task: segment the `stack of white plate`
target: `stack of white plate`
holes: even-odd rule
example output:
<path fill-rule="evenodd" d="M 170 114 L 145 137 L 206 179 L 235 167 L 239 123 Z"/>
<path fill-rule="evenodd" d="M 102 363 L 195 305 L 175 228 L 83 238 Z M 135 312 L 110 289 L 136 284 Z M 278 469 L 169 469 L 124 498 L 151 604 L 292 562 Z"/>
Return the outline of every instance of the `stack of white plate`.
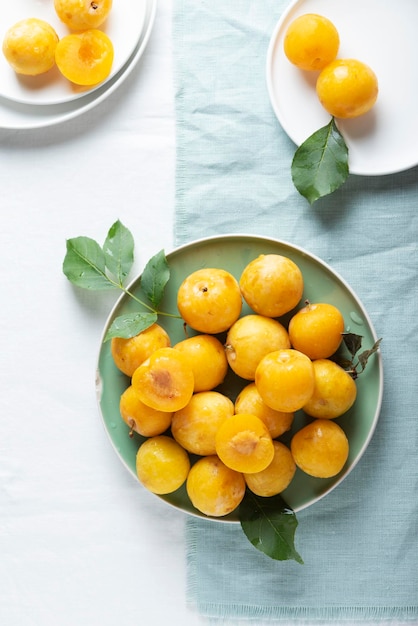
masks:
<path fill-rule="evenodd" d="M 78 116 L 96 106 L 117 89 L 131 72 L 141 57 L 147 45 L 154 22 L 157 0 L 118 0 L 102 29 L 108 34 L 114 46 L 114 60 L 112 70 L 106 81 L 93 88 L 84 88 L 73 85 L 63 77 L 54 69 L 41 76 L 33 77 L 18 76 L 0 53 L 0 129 L 25 129 L 45 127 L 60 123 Z M 54 10 L 53 3 L 42 3 L 25 0 L 14 0 L 2 7 L 2 23 L 5 27 L 3 37 L 7 29 L 19 20 L 31 17 L 43 19 L 53 26 L 60 37 L 69 32 L 65 25 L 60 23 Z"/>

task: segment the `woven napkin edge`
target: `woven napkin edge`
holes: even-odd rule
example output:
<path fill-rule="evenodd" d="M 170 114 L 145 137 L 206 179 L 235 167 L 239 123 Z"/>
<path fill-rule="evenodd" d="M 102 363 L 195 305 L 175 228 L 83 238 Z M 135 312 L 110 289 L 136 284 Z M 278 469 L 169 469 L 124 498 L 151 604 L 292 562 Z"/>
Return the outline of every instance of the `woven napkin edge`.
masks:
<path fill-rule="evenodd" d="M 374 626 L 387 626 L 392 622 L 398 624 L 403 623 L 411 625 L 418 625 L 418 606 L 323 606 L 319 607 L 309 606 L 301 607 L 288 605 L 284 606 L 264 606 L 253 604 L 235 604 L 209 603 L 198 600 L 197 543 L 201 529 L 197 520 L 188 518 L 185 523 L 185 536 L 187 571 L 186 588 L 187 605 L 190 610 L 198 612 L 202 616 L 209 618 L 210 623 L 222 625 L 227 620 L 234 620 L 234 624 L 244 623 L 277 622 L 297 623 L 305 626 L 323 624 L 333 624 L 337 622 L 344 622 L 345 626 L 362 624 L 366 621 Z"/>

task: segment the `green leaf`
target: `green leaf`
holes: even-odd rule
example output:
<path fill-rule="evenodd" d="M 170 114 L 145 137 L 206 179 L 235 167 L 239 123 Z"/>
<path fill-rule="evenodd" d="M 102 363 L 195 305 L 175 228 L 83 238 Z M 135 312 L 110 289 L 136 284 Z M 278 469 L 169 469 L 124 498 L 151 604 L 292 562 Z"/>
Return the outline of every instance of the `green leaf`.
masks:
<path fill-rule="evenodd" d="M 147 264 L 141 276 L 141 286 L 146 296 L 156 309 L 159 305 L 163 297 L 165 287 L 170 277 L 170 271 L 164 251 L 162 250 L 151 258 Z"/>
<path fill-rule="evenodd" d="M 352 333 L 346 332 L 348 333 L 343 333 L 343 339 L 344 343 L 353 358 L 361 347 L 363 336 Z"/>
<path fill-rule="evenodd" d="M 111 227 L 109 231 L 103 247 L 105 258 L 106 266 L 111 273 L 116 277 L 121 286 L 128 275 L 132 267 L 134 259 L 134 240 L 130 231 L 118 220 Z"/>
<path fill-rule="evenodd" d="M 106 274 L 105 265 L 105 256 L 102 249 L 96 241 L 87 237 L 79 237 L 67 240 L 66 245 L 67 252 L 63 264 L 63 271 L 68 280 L 79 287 L 92 290 L 102 290 L 114 288 L 115 285 L 110 281 Z"/>
<path fill-rule="evenodd" d="M 114 319 L 106 334 L 104 341 L 105 342 L 115 337 L 128 338 L 135 336 L 148 328 L 157 321 L 158 317 L 156 313 L 148 312 L 136 312 L 134 313 L 122 315 Z"/>
<path fill-rule="evenodd" d="M 292 177 L 296 190 L 312 204 L 318 199 L 335 191 L 345 182 L 349 174 L 348 157 L 348 149 L 344 139 L 336 125 L 333 117 L 330 123 L 318 130 L 302 143 L 296 151 L 291 166 Z"/>
<path fill-rule="evenodd" d="M 364 370 L 371 355 L 375 353 L 379 349 L 382 338 L 379 338 L 375 343 L 372 347 L 372 348 L 364 351 L 359 355 L 358 356 L 359 363 L 362 369 L 362 371 Z"/>
<path fill-rule="evenodd" d="M 298 522 L 295 514 L 280 495 L 266 498 L 258 497 L 248 489 L 239 508 L 241 526 L 250 543 L 260 551 L 275 560 L 294 560 L 303 565 L 303 560 L 294 547 L 294 537 Z"/>
<path fill-rule="evenodd" d="M 342 357 L 338 354 L 334 357 L 335 362 L 341 367 L 346 370 L 351 370 L 353 367 L 353 360 L 351 359 L 346 358 Z"/>
<path fill-rule="evenodd" d="M 363 336 L 359 335 L 347 332 L 349 333 L 343 333 L 343 341 L 351 356 L 351 360 L 346 359 L 338 355 L 337 359 L 337 363 L 342 367 L 355 379 L 364 371 L 371 355 L 378 351 L 382 338 L 378 339 L 370 349 L 366 349 L 357 356 L 358 351 L 361 349 Z M 357 364 L 353 363 L 357 357 Z M 358 371 L 358 367 L 361 367 L 360 372 Z"/>

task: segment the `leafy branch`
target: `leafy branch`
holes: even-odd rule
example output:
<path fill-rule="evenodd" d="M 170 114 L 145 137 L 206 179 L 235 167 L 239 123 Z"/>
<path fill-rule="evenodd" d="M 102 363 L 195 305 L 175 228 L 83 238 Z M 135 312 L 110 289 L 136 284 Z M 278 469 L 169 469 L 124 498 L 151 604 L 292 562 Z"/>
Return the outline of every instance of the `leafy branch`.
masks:
<path fill-rule="evenodd" d="M 358 353 L 362 346 L 362 336 L 352 333 L 346 332 L 348 333 L 343 333 L 343 341 L 347 349 L 351 356 L 351 359 L 338 358 L 338 362 L 355 380 L 364 371 L 371 355 L 372 355 L 378 351 L 382 338 L 379 338 L 370 349 L 366 349 L 359 354 Z"/>
<path fill-rule="evenodd" d="M 145 330 L 157 321 L 159 314 L 180 319 L 179 315 L 168 313 L 158 309 L 164 294 L 165 287 L 170 277 L 170 272 L 164 251 L 160 251 L 148 261 L 141 276 L 140 282 L 146 301 L 142 300 L 130 291 L 125 285 L 126 280 L 132 268 L 134 260 L 134 242 L 132 234 L 118 219 L 110 228 L 105 241 L 102 247 L 93 239 L 83 236 L 70 239 L 66 241 L 66 253 L 63 264 L 63 272 L 69 281 L 78 287 L 89 290 L 97 290 L 120 289 L 128 296 L 134 300 L 146 310 L 127 314 L 119 316 L 114 319 L 105 336 L 105 342 L 114 337 L 130 338 Z"/>

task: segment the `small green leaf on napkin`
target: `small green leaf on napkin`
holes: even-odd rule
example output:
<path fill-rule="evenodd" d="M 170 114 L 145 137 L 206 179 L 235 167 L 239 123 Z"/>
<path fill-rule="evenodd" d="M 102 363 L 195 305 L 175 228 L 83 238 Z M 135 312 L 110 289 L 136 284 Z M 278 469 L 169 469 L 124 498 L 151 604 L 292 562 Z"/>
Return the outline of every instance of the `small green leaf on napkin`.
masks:
<path fill-rule="evenodd" d="M 158 314 L 151 312 L 136 312 L 131 314 L 121 315 L 114 319 L 106 334 L 104 341 L 106 342 L 114 337 L 125 338 L 127 339 L 135 336 L 148 328 L 158 320 Z"/>
<path fill-rule="evenodd" d="M 118 220 L 110 228 L 103 247 L 105 258 L 106 266 L 109 270 L 117 279 L 121 286 L 125 279 L 130 274 L 134 259 L 134 240 L 130 231 Z"/>
<path fill-rule="evenodd" d="M 141 285 L 145 295 L 156 309 L 159 305 L 163 296 L 165 287 L 170 277 L 170 272 L 165 254 L 163 250 L 162 250 L 151 258 L 145 267 L 141 277 Z"/>
<path fill-rule="evenodd" d="M 250 543 L 257 549 L 273 559 L 278 560 L 294 560 L 303 565 L 303 560 L 294 547 L 294 536 L 298 522 L 295 514 L 279 495 L 266 498 L 258 497 L 248 489 L 239 508 L 239 513 L 241 526 Z"/>
<path fill-rule="evenodd" d="M 335 191 L 345 182 L 349 175 L 348 156 L 348 148 L 342 135 L 336 125 L 333 117 L 328 124 L 315 132 L 299 146 L 295 153 L 292 163 L 291 170 L 293 182 L 297 190 L 312 204 L 318 199 Z"/>
<path fill-rule="evenodd" d="M 105 255 L 102 249 L 96 241 L 87 237 L 79 237 L 67 240 L 66 245 L 67 252 L 63 264 L 63 272 L 70 282 L 82 288 L 94 290 L 102 290 L 114 288 L 114 284 L 109 279 L 106 274 L 106 262 Z"/>

